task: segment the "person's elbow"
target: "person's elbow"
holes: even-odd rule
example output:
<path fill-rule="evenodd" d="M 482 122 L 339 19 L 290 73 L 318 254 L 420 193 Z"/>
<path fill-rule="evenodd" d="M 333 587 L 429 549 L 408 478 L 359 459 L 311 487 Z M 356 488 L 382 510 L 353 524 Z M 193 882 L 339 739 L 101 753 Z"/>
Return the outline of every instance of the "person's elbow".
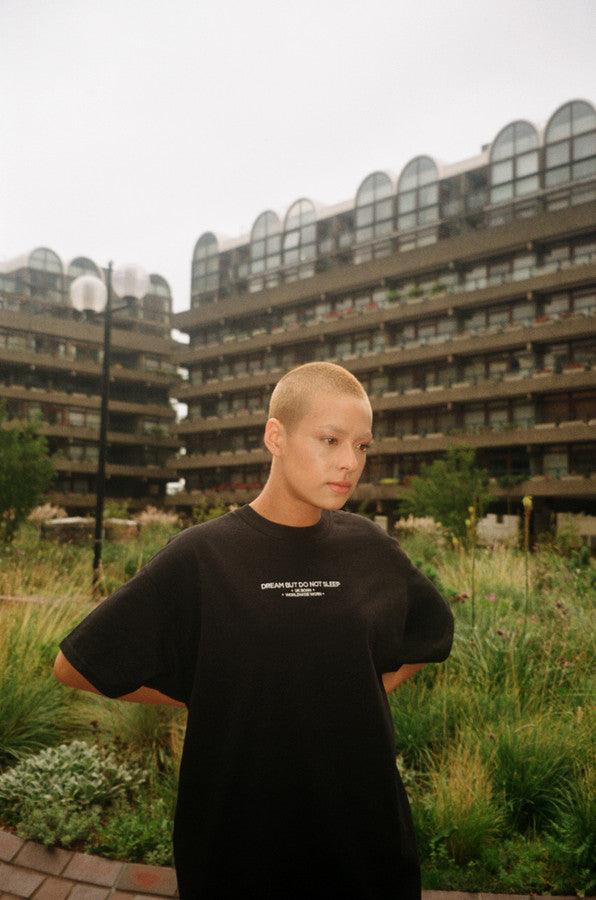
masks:
<path fill-rule="evenodd" d="M 96 693 L 100 693 L 97 688 L 82 675 L 69 661 L 60 649 L 54 662 L 53 673 L 56 679 L 63 684 L 72 688 L 89 691 Z"/>

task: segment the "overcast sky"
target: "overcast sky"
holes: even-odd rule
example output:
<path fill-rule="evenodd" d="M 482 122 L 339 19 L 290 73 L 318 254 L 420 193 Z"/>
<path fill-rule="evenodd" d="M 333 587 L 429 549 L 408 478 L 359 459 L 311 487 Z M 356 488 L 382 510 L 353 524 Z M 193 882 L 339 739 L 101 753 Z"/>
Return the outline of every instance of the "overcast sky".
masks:
<path fill-rule="evenodd" d="M 304 0 L 0 0 L 0 62 L 2 129 L 0 144 L 0 259 L 8 259 L 41 244 L 53 248 L 65 261 L 75 255 L 88 255 L 100 264 L 134 262 L 163 275 L 172 287 L 175 311 L 189 307 L 190 256 L 197 237 L 207 229 L 235 237 L 248 231 L 257 215 L 267 207 L 282 213 L 303 194 L 328 205 L 350 198 L 368 172 L 381 167 L 398 172 L 411 157 L 423 152 L 449 164 L 477 154 L 509 120 L 527 118 L 541 125 L 560 103 L 577 97 L 596 101 L 596 3 L 592 0 Z"/>

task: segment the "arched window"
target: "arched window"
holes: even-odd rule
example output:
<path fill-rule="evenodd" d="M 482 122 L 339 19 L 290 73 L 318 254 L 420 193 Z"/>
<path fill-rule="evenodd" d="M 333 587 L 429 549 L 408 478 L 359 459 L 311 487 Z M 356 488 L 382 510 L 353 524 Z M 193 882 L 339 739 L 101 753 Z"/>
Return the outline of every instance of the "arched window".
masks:
<path fill-rule="evenodd" d="M 302 199 L 295 202 L 288 211 L 285 220 L 283 244 L 283 266 L 314 259 L 316 255 L 316 218 L 314 205 L 307 199 Z"/>
<path fill-rule="evenodd" d="M 378 171 L 367 176 L 359 187 L 356 197 L 355 210 L 355 240 L 357 244 L 372 242 L 378 238 L 391 235 L 393 228 L 393 186 L 390 178 L 386 173 Z"/>
<path fill-rule="evenodd" d="M 575 100 L 565 104 L 555 111 L 548 123 L 545 132 L 545 187 L 567 183 L 594 176 L 596 172 L 596 112 L 591 104 L 582 100 Z"/>
<path fill-rule="evenodd" d="M 40 247 L 32 251 L 29 255 L 26 276 L 25 291 L 32 296 L 59 302 L 63 300 L 63 263 L 56 253 L 48 248 Z"/>
<path fill-rule="evenodd" d="M 518 120 L 504 127 L 499 133 L 491 146 L 490 159 L 491 203 L 496 203 L 534 192 L 540 189 L 538 138 L 536 130 L 529 122 Z"/>
<path fill-rule="evenodd" d="M 158 274 L 154 273 L 150 275 L 150 288 L 147 294 L 142 298 L 143 316 L 143 320 L 158 322 L 167 322 L 171 309 L 171 291 L 167 281 Z"/>
<path fill-rule="evenodd" d="M 296 267 L 286 272 L 286 280 L 293 280 L 297 277 L 307 277 L 314 274 L 314 261 L 317 255 L 316 236 L 316 215 L 313 203 L 307 199 L 300 199 L 293 204 L 287 212 L 284 225 L 283 248 L 283 262 L 284 268 L 289 266 Z"/>
<path fill-rule="evenodd" d="M 91 274 L 104 280 L 103 274 L 99 267 L 91 259 L 84 257 L 77 257 L 70 261 L 67 268 L 67 280 L 69 283 L 79 276 L 86 274 Z"/>
<path fill-rule="evenodd" d="M 206 232 L 200 237 L 195 246 L 193 254 L 191 278 L 191 295 L 216 294 L 219 288 L 219 254 L 217 238 L 212 232 Z"/>
<path fill-rule="evenodd" d="M 251 232 L 250 249 L 250 272 L 251 276 L 250 290 L 254 292 L 278 283 L 279 277 L 278 271 L 281 264 L 281 229 L 279 217 L 273 211 L 269 210 L 259 215 L 254 224 Z"/>
<path fill-rule="evenodd" d="M 251 268 L 251 274 L 257 274 L 274 270 L 279 268 L 281 261 L 280 256 L 281 242 L 279 217 L 272 211 L 266 211 L 261 214 L 254 223 L 251 234 L 251 246 L 250 250 Z"/>
<path fill-rule="evenodd" d="M 438 171 L 434 161 L 429 156 L 418 156 L 411 160 L 405 167 L 400 176 L 398 184 L 398 215 L 397 222 L 399 231 L 406 230 L 439 222 L 439 212 Z"/>

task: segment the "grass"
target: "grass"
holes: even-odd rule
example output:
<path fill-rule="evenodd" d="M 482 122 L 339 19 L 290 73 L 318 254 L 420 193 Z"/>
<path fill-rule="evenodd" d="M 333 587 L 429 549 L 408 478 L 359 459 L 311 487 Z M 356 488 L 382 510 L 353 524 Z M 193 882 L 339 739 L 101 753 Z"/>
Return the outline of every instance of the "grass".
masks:
<path fill-rule="evenodd" d="M 595 580 L 594 562 L 541 545 L 530 557 L 530 595 L 525 619 L 525 560 L 522 551 L 477 549 L 475 564 L 475 619 L 472 625 L 471 559 L 465 552 L 418 536 L 401 538 L 402 547 L 450 599 L 456 620 L 454 649 L 446 662 L 425 667 L 389 696 L 401 771 L 411 803 L 426 889 L 590 895 L 595 889 L 596 821 L 595 793 L 592 612 Z M 34 527 L 23 527 L 12 548 L 0 552 L 0 593 L 40 594 L 50 598 L 46 604 L 0 604 L 0 772 L 44 748 L 80 737 L 100 746 L 117 748 L 121 758 L 144 765 L 149 781 L 139 796 L 80 814 L 69 826 L 57 809 L 24 809 L 19 823 L 3 821 L 4 826 L 28 835 L 115 858 L 172 865 L 171 831 L 187 712 L 173 707 L 126 703 L 63 687 L 50 674 L 59 641 L 81 617 L 81 597 L 89 599 L 92 550 L 88 547 L 62 547 L 41 542 Z M 130 544 L 105 545 L 105 578 L 109 592 L 133 575 L 167 540 L 171 532 L 155 530 Z"/>

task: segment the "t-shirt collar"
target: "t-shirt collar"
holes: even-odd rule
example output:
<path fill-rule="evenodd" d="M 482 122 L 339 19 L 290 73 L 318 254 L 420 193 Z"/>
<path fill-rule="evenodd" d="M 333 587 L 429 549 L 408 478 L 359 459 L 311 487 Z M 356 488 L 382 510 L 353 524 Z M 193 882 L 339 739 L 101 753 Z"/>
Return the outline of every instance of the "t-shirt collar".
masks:
<path fill-rule="evenodd" d="M 330 532 L 333 520 L 332 510 L 321 509 L 321 516 L 318 522 L 312 525 L 304 526 L 291 526 L 275 522 L 258 513 L 252 506 L 246 504 L 233 511 L 249 525 L 264 533 L 285 541 L 294 542 L 317 540 L 323 538 Z"/>

